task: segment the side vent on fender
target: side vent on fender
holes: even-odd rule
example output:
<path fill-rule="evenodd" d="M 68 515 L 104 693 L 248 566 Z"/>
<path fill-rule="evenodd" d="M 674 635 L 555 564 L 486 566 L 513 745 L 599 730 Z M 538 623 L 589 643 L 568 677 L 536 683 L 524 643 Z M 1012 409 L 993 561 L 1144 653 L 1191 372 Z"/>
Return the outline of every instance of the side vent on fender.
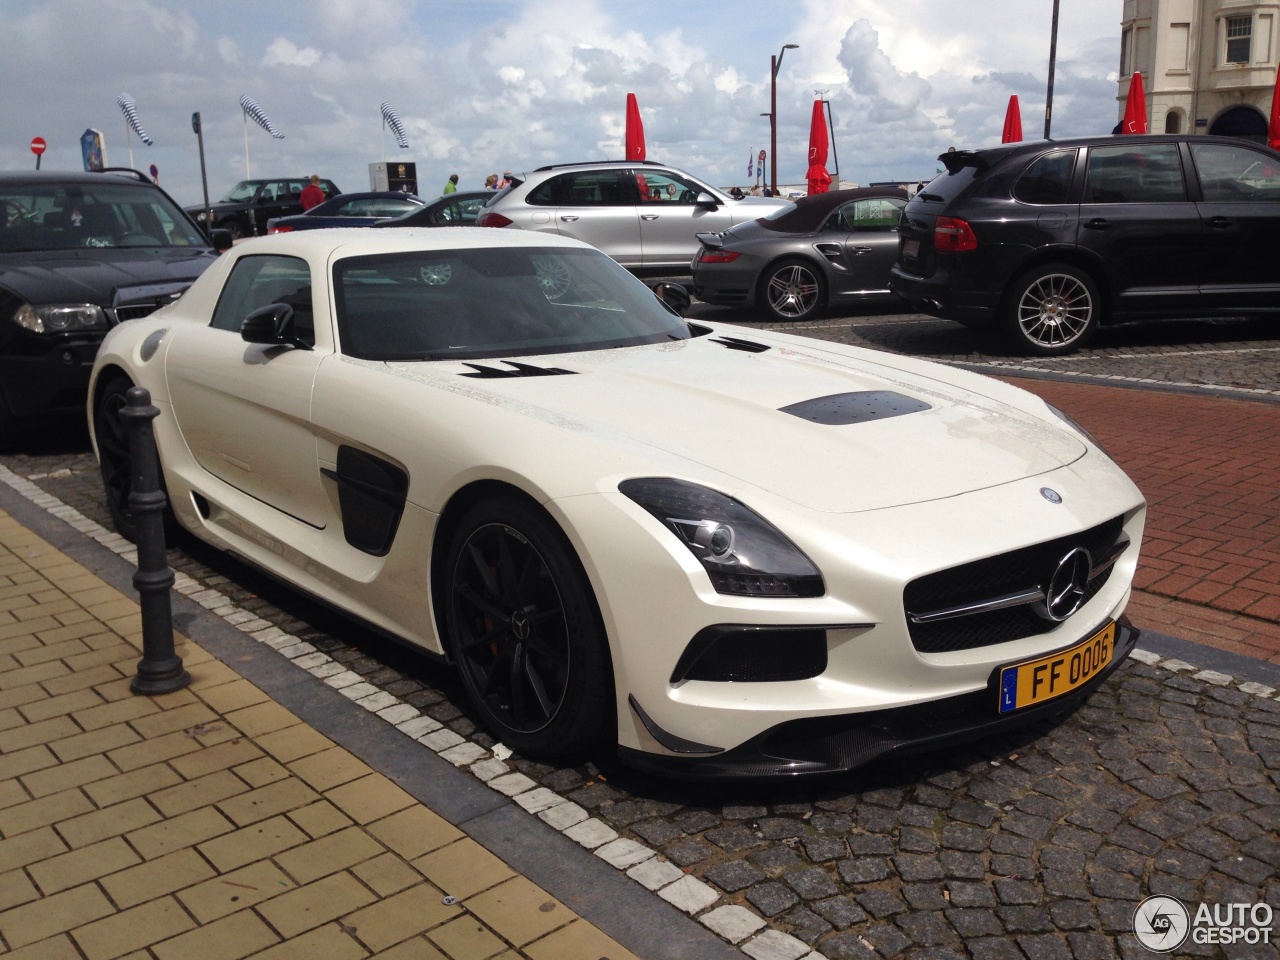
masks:
<path fill-rule="evenodd" d="M 320 473 L 337 483 L 344 536 L 350 545 L 373 556 L 384 556 L 390 551 L 407 498 L 408 478 L 405 472 L 393 464 L 364 451 L 345 445 L 338 448 L 337 471 L 322 467 Z"/>

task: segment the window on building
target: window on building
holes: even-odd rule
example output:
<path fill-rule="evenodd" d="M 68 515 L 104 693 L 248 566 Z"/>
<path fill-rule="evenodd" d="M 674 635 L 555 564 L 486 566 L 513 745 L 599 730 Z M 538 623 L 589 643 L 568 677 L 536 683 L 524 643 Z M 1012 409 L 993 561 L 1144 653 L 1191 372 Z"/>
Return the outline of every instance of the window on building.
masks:
<path fill-rule="evenodd" d="M 1165 120 L 1165 134 L 1176 134 L 1180 133 L 1180 115 L 1175 111 L 1171 111 L 1167 113 Z"/>
<path fill-rule="evenodd" d="M 1226 46 L 1225 63 L 1249 63 L 1251 58 L 1252 16 L 1226 17 Z"/>
<path fill-rule="evenodd" d="M 1122 31 L 1120 66 L 1119 72 L 1121 77 L 1127 76 L 1132 73 L 1133 65 L 1133 27 L 1126 27 Z"/>
<path fill-rule="evenodd" d="M 1184 72 L 1188 70 L 1190 33 L 1190 23 L 1171 23 L 1168 36 L 1167 69 L 1171 72 Z"/>

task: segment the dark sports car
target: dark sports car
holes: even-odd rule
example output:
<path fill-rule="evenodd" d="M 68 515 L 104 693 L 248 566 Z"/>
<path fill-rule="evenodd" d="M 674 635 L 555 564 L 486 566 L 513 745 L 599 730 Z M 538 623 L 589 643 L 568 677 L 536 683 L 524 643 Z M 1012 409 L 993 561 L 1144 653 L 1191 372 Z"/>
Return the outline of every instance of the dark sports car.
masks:
<path fill-rule="evenodd" d="M 829 304 L 889 296 L 888 275 L 897 255 L 899 218 L 909 196 L 898 188 L 857 188 L 798 198 L 792 207 L 716 234 L 697 234 L 702 246 L 691 263 L 695 296 L 705 302 L 724 305 L 756 306 L 773 320 L 790 321 L 808 320 Z"/>
<path fill-rule="evenodd" d="M 372 226 L 377 222 L 420 210 L 425 204 L 424 200 L 412 194 L 396 191 L 371 192 L 340 194 L 317 205 L 304 213 L 271 219 L 267 224 L 269 234 L 289 232 L 299 230 L 349 226 L 358 227 Z"/>
<path fill-rule="evenodd" d="M 446 226 L 473 226 L 485 204 L 495 195 L 493 191 L 460 191 L 442 196 L 396 218 L 373 224 L 378 227 L 423 227 Z"/>

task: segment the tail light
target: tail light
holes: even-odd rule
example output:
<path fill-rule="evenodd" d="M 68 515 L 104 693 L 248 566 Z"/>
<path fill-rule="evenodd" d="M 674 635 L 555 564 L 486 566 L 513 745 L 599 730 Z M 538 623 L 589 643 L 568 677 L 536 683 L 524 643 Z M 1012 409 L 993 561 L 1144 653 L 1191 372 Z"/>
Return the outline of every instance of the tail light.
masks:
<path fill-rule="evenodd" d="M 504 227 L 512 224 L 513 221 L 499 213 L 485 210 L 481 212 L 474 224 L 479 227 Z"/>
<path fill-rule="evenodd" d="M 271 226 L 268 230 L 268 234 L 272 234 L 292 232 L 295 229 L 291 226 L 284 225 L 280 226 Z"/>
<path fill-rule="evenodd" d="M 934 239 L 935 250 L 939 252 L 962 252 L 976 250 L 979 244 L 976 235 L 968 223 L 962 219 L 939 216 L 935 222 Z"/>
<path fill-rule="evenodd" d="M 703 264 L 719 264 L 733 262 L 741 256 L 740 252 L 721 249 L 713 249 L 705 248 L 700 251 L 699 262 Z"/>

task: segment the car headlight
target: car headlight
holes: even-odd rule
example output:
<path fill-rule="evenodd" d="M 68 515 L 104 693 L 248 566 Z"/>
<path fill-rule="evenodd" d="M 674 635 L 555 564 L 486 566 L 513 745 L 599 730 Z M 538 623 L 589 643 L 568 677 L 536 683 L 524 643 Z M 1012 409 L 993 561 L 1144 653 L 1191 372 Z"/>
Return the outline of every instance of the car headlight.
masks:
<path fill-rule="evenodd" d="M 1072 418 L 1051 404 L 1045 403 L 1049 410 L 1074 430 L 1084 437 L 1101 451 L 1105 455 L 1110 459 L 1114 459 L 1100 441 L 1090 432 L 1084 428 Z"/>
<path fill-rule="evenodd" d="M 13 322 L 24 329 L 37 334 L 71 332 L 108 328 L 107 317 L 101 307 L 93 304 L 74 304 L 35 306 L 23 304 L 13 314 Z"/>
<path fill-rule="evenodd" d="M 700 485 L 668 478 L 638 478 L 619 483 L 619 490 L 665 525 L 703 565 L 717 593 L 742 596 L 791 597 L 820 597 L 826 590 L 819 570 L 802 551 L 770 523 L 736 499 Z"/>

